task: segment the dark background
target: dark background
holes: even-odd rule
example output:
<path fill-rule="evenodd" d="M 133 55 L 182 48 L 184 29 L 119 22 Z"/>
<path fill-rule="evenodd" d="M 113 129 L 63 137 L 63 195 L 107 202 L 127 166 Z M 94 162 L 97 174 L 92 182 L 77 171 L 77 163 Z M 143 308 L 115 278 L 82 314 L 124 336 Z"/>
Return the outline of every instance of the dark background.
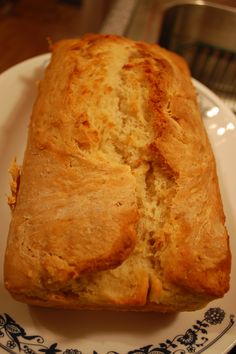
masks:
<path fill-rule="evenodd" d="M 113 4 L 114 0 L 0 0 L 0 72 L 1 72 L 21 61 L 39 54 L 48 52 L 48 44 L 47 37 L 54 41 L 64 38 L 78 37 L 87 32 L 98 32 L 105 17 Z"/>

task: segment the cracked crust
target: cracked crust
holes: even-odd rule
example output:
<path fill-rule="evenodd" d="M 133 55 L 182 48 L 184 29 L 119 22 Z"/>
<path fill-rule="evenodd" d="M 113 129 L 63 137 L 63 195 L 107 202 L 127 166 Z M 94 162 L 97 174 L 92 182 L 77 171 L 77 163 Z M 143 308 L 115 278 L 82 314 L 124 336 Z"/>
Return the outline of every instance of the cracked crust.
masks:
<path fill-rule="evenodd" d="M 21 172 L 20 168 L 21 167 L 16 164 L 16 158 L 14 158 L 10 167 L 9 171 L 12 179 L 11 178 L 10 186 L 11 194 L 8 198 L 8 204 L 12 211 L 13 210 L 14 210 L 17 200 L 17 196 L 19 188 L 20 180 L 20 176 Z"/>
<path fill-rule="evenodd" d="M 80 39 L 67 40 L 56 43 L 53 47 L 52 60 L 40 85 L 38 98 L 33 111 L 18 196 L 10 228 L 5 261 L 5 285 L 15 298 L 32 304 L 67 308 L 118 309 L 149 311 L 181 311 L 198 309 L 214 298 L 223 296 L 229 286 L 230 254 L 213 154 L 201 119 L 188 69 L 182 58 L 155 45 L 146 44 L 115 36 L 88 35 Z"/>

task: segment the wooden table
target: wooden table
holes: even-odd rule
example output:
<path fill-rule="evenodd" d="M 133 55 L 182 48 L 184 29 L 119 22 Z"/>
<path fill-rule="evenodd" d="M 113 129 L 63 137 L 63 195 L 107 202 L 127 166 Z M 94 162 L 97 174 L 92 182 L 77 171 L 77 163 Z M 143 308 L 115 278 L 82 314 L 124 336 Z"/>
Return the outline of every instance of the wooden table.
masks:
<path fill-rule="evenodd" d="M 77 37 L 87 32 L 98 32 L 103 21 L 113 2 L 109 0 L 18 0 L 0 0 L 0 72 L 1 72 L 21 61 L 39 54 L 48 52 L 48 44 L 47 37 L 54 41 L 64 38 Z"/>

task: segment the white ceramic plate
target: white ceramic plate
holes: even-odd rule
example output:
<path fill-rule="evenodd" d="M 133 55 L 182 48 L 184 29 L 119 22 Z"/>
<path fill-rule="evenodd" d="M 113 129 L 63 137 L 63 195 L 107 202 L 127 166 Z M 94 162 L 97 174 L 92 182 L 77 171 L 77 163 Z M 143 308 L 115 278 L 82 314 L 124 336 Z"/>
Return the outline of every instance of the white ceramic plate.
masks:
<path fill-rule="evenodd" d="M 234 317 L 236 313 L 236 279 L 235 275 L 236 235 L 235 221 L 233 217 L 236 213 L 236 121 L 233 115 L 216 96 L 202 85 L 194 81 L 197 88 L 207 130 L 216 156 L 221 187 L 233 255 L 231 290 L 224 298 L 213 302 L 204 309 L 196 312 L 164 315 L 155 313 L 89 312 L 84 311 L 80 312 L 35 308 L 14 301 L 4 289 L 2 272 L 3 268 L 3 259 L 7 236 L 10 217 L 10 213 L 6 201 L 6 196 L 9 192 L 9 181 L 8 168 L 13 157 L 17 155 L 17 161 L 21 162 L 26 142 L 27 128 L 32 107 L 36 94 L 37 81 L 42 77 L 44 68 L 49 58 L 47 54 L 26 61 L 17 65 L 0 75 L 0 216 L 1 226 L 0 249 L 0 353 L 53 354 L 57 353 L 66 354 L 156 354 L 219 353 L 226 353 L 236 341 L 236 327 Z"/>

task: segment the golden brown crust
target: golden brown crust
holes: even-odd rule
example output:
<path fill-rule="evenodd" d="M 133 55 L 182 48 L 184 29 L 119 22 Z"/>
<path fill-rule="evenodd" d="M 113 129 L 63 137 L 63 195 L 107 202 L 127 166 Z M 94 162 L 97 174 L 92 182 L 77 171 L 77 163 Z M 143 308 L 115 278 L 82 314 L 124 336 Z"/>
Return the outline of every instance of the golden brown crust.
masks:
<path fill-rule="evenodd" d="M 87 35 L 80 39 L 67 40 L 56 43 L 53 47 L 52 60 L 40 85 L 38 98 L 33 110 L 19 191 L 10 229 L 5 261 L 5 285 L 16 299 L 37 305 L 70 308 L 101 308 L 148 311 L 171 311 L 194 310 L 203 306 L 210 300 L 224 295 L 229 286 L 230 253 L 214 158 L 202 121 L 187 66 L 182 58 L 160 47 L 115 36 Z"/>
<path fill-rule="evenodd" d="M 16 163 L 16 158 L 14 158 L 10 167 L 9 171 L 12 179 L 10 183 L 11 194 L 8 198 L 8 204 L 12 210 L 14 209 L 16 204 L 20 181 L 20 168 Z"/>

